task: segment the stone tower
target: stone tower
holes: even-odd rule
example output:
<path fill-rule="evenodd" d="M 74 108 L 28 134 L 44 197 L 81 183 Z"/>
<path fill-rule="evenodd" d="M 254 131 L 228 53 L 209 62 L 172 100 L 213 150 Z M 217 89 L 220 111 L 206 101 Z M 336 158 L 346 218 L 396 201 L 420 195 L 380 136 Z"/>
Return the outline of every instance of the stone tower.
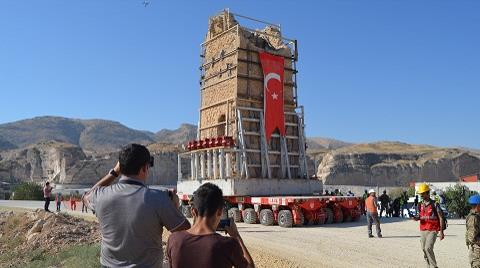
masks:
<path fill-rule="evenodd" d="M 200 109 L 199 113 L 198 140 L 188 146 L 189 151 L 181 156 L 191 158 L 191 176 L 186 176 L 179 170 L 179 181 L 188 181 L 177 185 L 181 191 L 183 184 L 193 184 L 187 180 L 196 181 L 226 179 L 250 181 L 250 185 L 234 187 L 234 183 L 227 183 L 232 189 L 232 194 L 251 194 L 254 184 L 274 185 L 269 179 L 285 179 L 296 181 L 298 185 L 309 185 L 306 164 L 303 107 L 298 105 L 296 81 L 297 41 L 283 37 L 279 26 L 231 13 L 227 10 L 209 19 L 208 30 L 205 40 L 201 45 Z M 285 123 L 285 136 L 274 133 L 269 141 L 265 138 L 264 127 L 264 75 L 259 56 L 259 51 L 284 58 L 283 104 Z M 261 30 L 250 29 L 239 24 L 235 18 L 261 24 L 266 27 Z M 219 139 L 221 137 L 231 137 L 233 144 L 225 147 L 210 141 Z M 310 191 L 299 186 L 298 191 Z M 271 189 L 259 192 L 268 194 Z"/>

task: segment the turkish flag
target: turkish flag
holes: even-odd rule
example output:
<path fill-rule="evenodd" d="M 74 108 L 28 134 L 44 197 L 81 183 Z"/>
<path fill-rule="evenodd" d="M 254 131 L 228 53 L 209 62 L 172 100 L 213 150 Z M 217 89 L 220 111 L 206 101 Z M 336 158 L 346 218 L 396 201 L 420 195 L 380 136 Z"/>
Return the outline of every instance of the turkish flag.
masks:
<path fill-rule="evenodd" d="M 259 52 L 259 56 L 264 75 L 264 113 L 265 131 L 267 142 L 270 142 L 271 134 L 278 128 L 280 135 L 285 137 L 284 108 L 283 86 L 284 76 L 284 58 L 280 56 L 276 56 L 265 52 Z"/>

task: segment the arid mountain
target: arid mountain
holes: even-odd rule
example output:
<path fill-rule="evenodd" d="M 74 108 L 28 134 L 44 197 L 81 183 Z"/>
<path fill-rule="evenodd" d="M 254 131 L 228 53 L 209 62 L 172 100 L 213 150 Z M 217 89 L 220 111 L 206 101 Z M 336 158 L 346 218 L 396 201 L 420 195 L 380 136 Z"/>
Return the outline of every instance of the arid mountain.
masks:
<path fill-rule="evenodd" d="M 165 129 L 161 130 L 155 134 L 155 140 L 158 142 L 166 143 L 177 144 L 185 143 L 185 141 L 191 140 L 196 138 L 197 126 L 189 124 L 182 124 L 179 128 L 175 130 L 171 130 Z"/>
<path fill-rule="evenodd" d="M 353 145 L 353 143 L 350 143 L 330 138 L 318 137 L 309 137 L 311 138 L 307 138 L 307 145 L 309 149 L 313 151 L 318 150 L 327 149 L 331 150 L 340 148 Z"/>
<path fill-rule="evenodd" d="M 17 148 L 23 148 L 29 145 L 35 144 L 47 141 L 55 141 L 79 146 L 87 155 L 103 154 L 117 151 L 123 145 L 133 142 L 143 144 L 149 144 L 159 142 L 176 144 L 183 143 L 188 140 L 195 138 L 196 126 L 187 124 L 182 124 L 179 129 L 173 130 L 161 130 L 155 134 L 151 132 L 132 129 L 114 121 L 94 119 L 90 120 L 71 119 L 62 117 L 44 116 L 14 122 L 0 125 L 0 150 L 5 150 Z"/>
<path fill-rule="evenodd" d="M 82 120 L 57 117 L 39 117 L 31 119 L 0 125 L 0 181 L 14 182 L 23 181 L 33 181 L 40 182 L 48 179 L 57 183 L 92 184 L 113 166 L 117 158 L 118 149 L 123 145 L 132 142 L 146 144 L 154 156 L 156 164 L 151 173 L 150 184 L 174 184 L 177 176 L 177 155 L 182 150 L 181 143 L 195 138 L 196 126 L 183 123 L 177 130 L 162 130 L 156 133 L 131 129 L 117 122 L 102 120 Z M 480 153 L 476 150 L 461 148 L 444 148 L 425 145 L 414 145 L 397 142 L 382 142 L 362 144 L 354 144 L 326 138 L 308 138 L 309 174 L 316 176 L 327 184 L 371 185 L 388 186 L 405 186 L 412 181 L 457 181 L 460 176 L 480 173 Z M 189 170 L 190 164 L 185 162 L 182 166 L 182 170 Z"/>

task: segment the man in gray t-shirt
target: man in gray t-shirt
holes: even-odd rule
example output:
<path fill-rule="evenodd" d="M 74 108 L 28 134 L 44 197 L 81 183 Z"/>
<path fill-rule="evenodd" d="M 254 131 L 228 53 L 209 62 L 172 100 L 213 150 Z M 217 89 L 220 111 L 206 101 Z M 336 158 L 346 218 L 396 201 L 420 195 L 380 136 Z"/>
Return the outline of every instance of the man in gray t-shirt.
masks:
<path fill-rule="evenodd" d="M 178 198 L 175 194 L 171 194 L 167 191 L 149 189 L 145 184 L 149 169 L 154 163 L 147 148 L 141 145 L 131 144 L 122 149 L 119 156 L 119 163 L 110 171 L 108 175 L 101 179 L 84 198 L 87 205 L 94 210 L 99 221 L 102 236 L 101 255 L 100 261 L 102 266 L 107 267 L 162 267 L 163 258 L 162 241 L 163 226 L 172 232 L 188 229 L 191 225 L 178 210 Z M 110 184 L 122 174 L 123 174 L 117 184 Z"/>

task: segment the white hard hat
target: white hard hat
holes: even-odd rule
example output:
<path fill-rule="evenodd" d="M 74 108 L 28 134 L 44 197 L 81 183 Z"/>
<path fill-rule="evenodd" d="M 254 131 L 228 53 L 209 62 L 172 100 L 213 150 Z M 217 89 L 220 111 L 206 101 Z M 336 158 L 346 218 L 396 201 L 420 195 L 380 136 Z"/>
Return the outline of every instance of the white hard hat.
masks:
<path fill-rule="evenodd" d="M 371 193 L 375 193 L 375 190 L 374 189 L 370 189 L 368 193 L 371 194 Z"/>

